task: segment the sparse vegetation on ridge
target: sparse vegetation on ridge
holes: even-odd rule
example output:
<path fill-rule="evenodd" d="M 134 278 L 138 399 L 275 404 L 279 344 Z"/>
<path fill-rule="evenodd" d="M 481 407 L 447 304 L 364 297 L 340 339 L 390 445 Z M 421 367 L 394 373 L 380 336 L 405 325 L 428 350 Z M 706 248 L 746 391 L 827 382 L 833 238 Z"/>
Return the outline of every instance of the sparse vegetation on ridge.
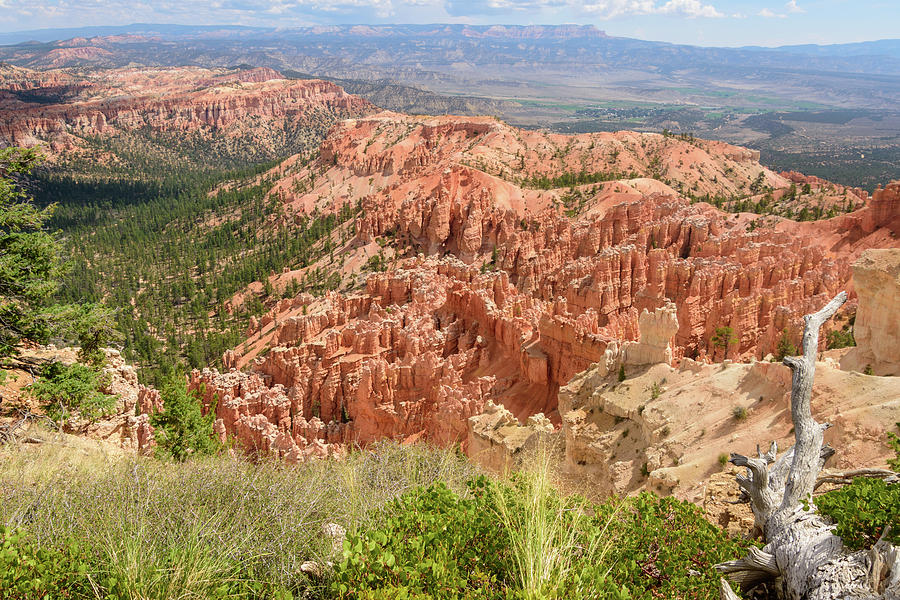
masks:
<path fill-rule="evenodd" d="M 646 494 L 627 500 L 614 499 L 597 505 L 555 491 L 546 466 L 515 474 L 508 480 L 488 479 L 454 451 L 384 442 L 340 460 L 313 461 L 292 467 L 267 459 L 256 464 L 222 455 L 194 458 L 183 463 L 81 453 L 49 441 L 36 449 L 10 449 L 0 467 L 0 543 L 5 547 L 0 559 L 17 566 L 5 572 L 0 598 L 20 600 L 37 588 L 50 597 L 131 599 L 210 598 L 354 598 L 483 599 L 606 598 L 715 598 L 717 577 L 711 565 L 738 555 L 746 548 L 706 520 L 694 505 Z M 323 524 L 336 523 L 348 531 L 341 555 L 333 556 L 332 540 L 321 533 Z M 335 559 L 334 573 L 323 564 Z M 307 560 L 319 566 L 300 569 Z"/>

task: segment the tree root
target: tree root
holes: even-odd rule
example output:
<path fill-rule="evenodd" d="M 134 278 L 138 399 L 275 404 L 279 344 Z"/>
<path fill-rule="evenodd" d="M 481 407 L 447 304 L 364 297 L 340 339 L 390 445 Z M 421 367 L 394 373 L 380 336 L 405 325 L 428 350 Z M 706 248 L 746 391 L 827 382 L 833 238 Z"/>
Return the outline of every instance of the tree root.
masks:
<path fill-rule="evenodd" d="M 810 403 L 820 327 L 846 302 L 847 294 L 842 292 L 818 312 L 806 315 L 801 356 L 784 358 L 784 363 L 792 369 L 791 411 L 795 434 L 795 445 L 779 458 L 775 443 L 766 454 L 757 449 L 758 457 L 753 458 L 732 454 L 731 463 L 747 468 L 747 474 L 736 478 L 743 497 L 748 500 L 766 544 L 764 549 L 752 548 L 746 557 L 716 566 L 717 570 L 724 575 L 720 583 L 720 599 L 733 600 L 738 597 L 729 584 L 728 579 L 745 591 L 767 581 L 779 580 L 779 588 L 789 600 L 834 600 L 842 598 L 858 600 L 900 600 L 900 551 L 885 540 L 885 536 L 869 550 L 848 552 L 841 539 L 832 533 L 832 526 L 815 511 L 813 491 L 826 482 L 844 483 L 856 476 L 879 476 L 891 481 L 897 474 L 880 470 L 858 470 L 839 475 L 818 477 L 825 461 L 835 452 L 823 444 L 823 434 L 829 425 L 817 423 L 812 417 Z"/>

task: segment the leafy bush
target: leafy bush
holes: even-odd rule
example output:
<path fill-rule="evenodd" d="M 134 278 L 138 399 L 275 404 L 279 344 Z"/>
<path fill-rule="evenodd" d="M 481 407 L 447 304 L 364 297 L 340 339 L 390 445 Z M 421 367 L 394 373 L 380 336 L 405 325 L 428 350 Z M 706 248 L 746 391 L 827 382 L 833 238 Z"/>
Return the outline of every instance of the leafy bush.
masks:
<path fill-rule="evenodd" d="M 733 418 L 738 421 L 742 421 L 746 420 L 749 415 L 749 411 L 745 406 L 737 406 L 733 407 L 732 414 Z"/>
<path fill-rule="evenodd" d="M 89 420 L 94 420 L 112 412 L 115 407 L 116 397 L 102 393 L 99 389 L 103 386 L 102 375 L 88 366 L 77 363 L 66 365 L 60 362 L 54 362 L 47 366 L 38 380 L 29 387 L 31 395 L 42 404 L 49 416 L 56 420 L 65 419 L 74 414 Z"/>
<path fill-rule="evenodd" d="M 857 549 L 871 546 L 876 542 L 888 524 L 892 524 L 892 529 L 887 538 L 895 544 L 900 543 L 900 529 L 897 525 L 900 521 L 900 484 L 887 485 L 883 480 L 867 478 L 856 478 L 852 484 L 829 492 L 816 499 L 816 505 L 820 513 L 829 516 L 836 524 L 835 533 L 840 536 L 848 547 Z"/>
<path fill-rule="evenodd" d="M 644 493 L 619 503 L 609 501 L 599 506 L 595 518 L 598 527 L 606 527 L 606 534 L 612 541 L 604 561 L 611 568 L 608 576 L 614 583 L 627 589 L 632 599 L 639 600 L 663 598 L 668 600 L 689 599 L 717 600 L 719 576 L 713 568 L 715 564 L 734 559 L 746 553 L 747 543 L 729 538 L 723 530 L 709 522 L 697 506 L 671 497 L 661 498 L 649 492 Z"/>
<path fill-rule="evenodd" d="M 363 591 L 388 589 L 415 594 L 427 594 L 436 598 L 492 598 L 509 583 L 505 566 L 509 560 L 509 541 L 498 528 L 490 507 L 491 499 L 488 480 L 481 476 L 469 483 L 469 496 L 461 497 L 441 483 L 422 489 L 415 489 L 388 505 L 384 512 L 385 516 L 377 528 L 348 535 L 344 543 L 343 559 L 337 566 L 331 590 L 341 597 L 358 598 Z"/>
<path fill-rule="evenodd" d="M 70 544 L 62 547 L 40 546 L 29 540 L 22 530 L 12 530 L 0 525 L 0 600 L 28 600 L 40 598 L 64 599 L 69 598 L 88 598 L 93 596 L 87 577 L 88 565 L 85 554 L 76 544 Z"/>
<path fill-rule="evenodd" d="M 894 450 L 896 455 L 894 459 L 888 459 L 887 464 L 896 471 L 900 471 L 900 436 L 892 432 L 888 432 L 888 445 Z M 900 422 L 896 423 L 896 427 L 900 430 Z"/>
<path fill-rule="evenodd" d="M 827 333 L 827 349 L 833 349 L 856 346 L 856 344 L 852 329 L 848 329 L 831 331 Z"/>
<path fill-rule="evenodd" d="M 430 599 L 512 599 L 587 598 L 648 600 L 658 598 L 717 599 L 718 575 L 712 566 L 744 554 L 746 547 L 706 520 L 697 506 L 670 498 L 661 499 L 650 493 L 621 501 L 614 499 L 590 508 L 577 498 L 564 498 L 553 492 L 535 493 L 533 477 L 516 475 L 508 482 L 491 482 L 481 477 L 471 482 L 466 495 L 457 495 L 440 484 L 410 492 L 388 506 L 377 525 L 348 536 L 341 561 L 336 566 L 331 591 L 341 598 L 376 600 L 391 598 Z M 543 585 L 529 585 L 526 568 L 549 568 Z M 562 577 L 552 577 L 552 557 L 565 554 L 568 561 Z M 522 559 L 529 557 L 548 562 L 536 565 Z M 534 518 L 534 500 L 544 503 Z M 550 526 L 549 535 L 541 527 Z M 533 547 L 522 551 L 522 544 Z"/>
<path fill-rule="evenodd" d="M 151 416 L 151 423 L 155 428 L 154 437 L 157 444 L 157 453 L 162 457 L 169 457 L 182 462 L 192 455 L 213 454 L 219 450 L 220 445 L 214 434 L 212 427 L 215 417 L 215 407 L 209 407 L 206 415 L 203 414 L 201 402 L 196 394 L 188 392 L 185 381 L 178 376 L 169 380 L 160 391 L 164 410 Z"/>

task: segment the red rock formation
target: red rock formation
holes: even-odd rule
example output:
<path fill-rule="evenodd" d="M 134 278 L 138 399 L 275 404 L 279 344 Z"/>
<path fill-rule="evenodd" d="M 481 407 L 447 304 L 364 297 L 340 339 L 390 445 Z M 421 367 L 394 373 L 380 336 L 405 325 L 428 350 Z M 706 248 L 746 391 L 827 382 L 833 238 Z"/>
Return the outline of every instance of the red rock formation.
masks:
<path fill-rule="evenodd" d="M 50 141 L 53 149 L 77 147 L 79 136 L 106 134 L 145 127 L 166 131 L 193 131 L 204 129 L 225 132 L 246 127 L 249 117 L 288 124 L 306 123 L 325 114 L 349 116 L 373 111 L 374 107 L 360 98 L 347 94 L 335 84 L 316 80 L 286 80 L 274 70 L 261 68 L 244 71 L 215 71 L 193 68 L 167 68 L 163 69 L 120 69 L 99 72 L 75 98 L 68 97 L 58 103 L 33 103 L 16 96 L 0 95 L 0 139 L 8 144 L 29 146 Z M 23 68 L 14 72 L 0 72 L 0 88 L 22 87 Z M 57 91 L 42 88 L 49 75 L 34 74 L 29 88 L 35 95 L 45 91 L 53 98 Z"/>
<path fill-rule="evenodd" d="M 445 445 L 466 440 L 466 418 L 479 413 L 489 401 L 506 406 L 520 420 L 542 411 L 558 424 L 557 390 L 579 372 L 608 357 L 611 344 L 639 338 L 640 315 L 674 304 L 678 323 L 663 327 L 665 340 L 646 340 L 647 348 L 663 349 L 674 331 L 673 358 L 716 356 L 712 338 L 717 327 L 731 326 L 739 341 L 725 350 L 730 358 L 762 356 L 773 350 L 781 333 L 849 284 L 850 258 L 868 244 L 888 244 L 896 208 L 895 188 L 880 190 L 865 209 L 824 222 L 800 223 L 772 217 L 762 227 L 748 227 L 755 215 L 722 213 L 709 205 L 678 196 L 676 189 L 735 194 L 759 177 L 782 190 L 791 183 L 759 165 L 752 153 L 724 144 L 631 133 L 562 136 L 516 130 L 489 118 L 417 118 L 385 113 L 339 124 L 323 144 L 320 160 L 306 167 L 297 159 L 279 167 L 284 179 L 272 189 L 288 214 L 331 210 L 359 202 L 363 209 L 355 224 L 359 244 L 380 240 L 400 251 L 430 256 L 400 262 L 396 272 L 369 276 L 364 294 L 328 296 L 323 302 L 283 302 L 252 326 L 251 347 L 270 336 L 275 347 L 249 365 L 249 372 L 194 372 L 191 387 L 205 386 L 208 407 L 217 394 L 218 431 L 236 436 L 246 447 L 295 458 L 337 451 L 336 444 L 367 443 L 380 437 L 424 437 Z M 528 189 L 525 176 L 583 172 L 632 173 L 628 179 L 549 190 Z M 246 362 L 239 352 L 226 356 L 226 365 L 238 367 Z"/>

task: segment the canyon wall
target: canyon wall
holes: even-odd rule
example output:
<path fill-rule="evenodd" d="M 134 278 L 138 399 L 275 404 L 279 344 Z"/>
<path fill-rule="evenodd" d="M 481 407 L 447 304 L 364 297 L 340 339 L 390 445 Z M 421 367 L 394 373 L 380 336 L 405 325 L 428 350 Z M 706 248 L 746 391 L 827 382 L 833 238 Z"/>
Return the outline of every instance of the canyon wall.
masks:
<path fill-rule="evenodd" d="M 0 72 L 0 139 L 9 145 L 30 146 L 46 144 L 50 155 L 79 147 L 86 136 L 108 136 L 120 132 L 147 129 L 155 131 L 189 133 L 214 131 L 227 135 L 253 135 L 255 130 L 284 130 L 330 122 L 343 117 L 373 112 L 374 107 L 364 100 L 346 93 L 334 83 L 316 80 L 288 80 L 272 69 L 259 68 L 242 71 L 212 70 L 183 67 L 177 68 L 119 69 L 98 72 L 80 80 L 63 73 L 56 76 L 19 69 Z"/>
<path fill-rule="evenodd" d="M 879 376 L 900 376 L 900 248 L 866 250 L 853 265 L 853 281 L 859 303 L 853 329 L 856 345 L 841 361 L 841 367 L 862 372 L 867 371 Z"/>
<path fill-rule="evenodd" d="M 320 159 L 310 164 L 293 158 L 277 169 L 280 179 L 271 192 L 284 209 L 272 222 L 354 206 L 361 208 L 353 224 L 354 236 L 339 252 L 391 256 L 390 273 L 357 274 L 356 268 L 340 271 L 347 279 L 364 282 L 364 291 L 280 301 L 251 326 L 248 340 L 225 359 L 230 372 L 195 371 L 190 386 L 206 389 L 206 405 L 216 402 L 219 431 L 236 437 L 251 450 L 272 451 L 291 458 L 340 452 L 347 444 L 366 444 L 377 438 L 420 439 L 497 449 L 489 434 L 472 436 L 470 419 L 492 405 L 502 406 L 521 423 L 540 412 L 558 426 L 564 415 L 557 391 L 594 364 L 605 373 L 622 365 L 759 359 L 774 351 L 783 331 L 798 339 L 797 322 L 850 284 L 851 261 L 869 246 L 900 245 L 893 233 L 895 183 L 876 193 L 861 210 L 829 220 L 801 223 L 777 217 L 723 213 L 695 196 L 706 189 L 737 193 L 759 179 L 780 190 L 792 182 L 762 167 L 753 154 L 728 145 L 629 132 L 567 136 L 517 130 L 490 118 L 425 118 L 385 113 L 339 123 L 322 145 Z M 731 329 L 734 341 L 716 344 L 717 329 Z M 577 183 L 586 173 L 606 173 L 594 183 Z M 306 268 L 335 268 L 329 261 Z"/>

